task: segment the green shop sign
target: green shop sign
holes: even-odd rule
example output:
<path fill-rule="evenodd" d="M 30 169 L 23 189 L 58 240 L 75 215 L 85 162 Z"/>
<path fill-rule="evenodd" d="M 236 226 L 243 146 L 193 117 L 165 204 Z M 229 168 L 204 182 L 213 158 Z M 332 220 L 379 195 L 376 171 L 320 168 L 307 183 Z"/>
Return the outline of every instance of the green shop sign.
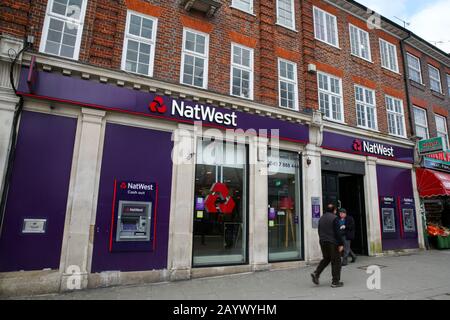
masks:
<path fill-rule="evenodd" d="M 419 154 L 421 155 L 425 155 L 443 151 L 443 141 L 442 137 L 434 137 L 436 138 L 427 139 L 419 141 L 418 148 Z"/>

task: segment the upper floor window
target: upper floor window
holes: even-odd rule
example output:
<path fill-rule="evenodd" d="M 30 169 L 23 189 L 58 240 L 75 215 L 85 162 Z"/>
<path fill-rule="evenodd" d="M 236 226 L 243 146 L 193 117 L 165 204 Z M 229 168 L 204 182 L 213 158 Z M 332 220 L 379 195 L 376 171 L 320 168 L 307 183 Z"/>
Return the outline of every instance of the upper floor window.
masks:
<path fill-rule="evenodd" d="M 237 96 L 249 99 L 253 99 L 253 49 L 240 45 L 236 44 L 232 44 L 232 48 L 231 50 L 232 54 L 231 61 L 231 95 Z"/>
<path fill-rule="evenodd" d="M 375 130 L 377 130 L 377 118 L 376 113 L 375 92 L 374 90 L 368 89 L 358 85 L 355 85 L 355 95 L 357 115 L 357 125 L 364 128 Z"/>
<path fill-rule="evenodd" d="M 208 59 L 209 35 L 196 31 L 184 29 L 183 38 L 183 46 L 181 72 L 181 83 L 207 89 L 208 73 Z"/>
<path fill-rule="evenodd" d="M 450 74 L 447 74 L 447 80 L 448 92 L 449 97 L 450 95 Z"/>
<path fill-rule="evenodd" d="M 415 124 L 415 128 L 416 136 L 422 139 L 428 139 L 429 137 L 428 130 L 427 113 L 424 109 L 414 106 L 413 108 Z"/>
<path fill-rule="evenodd" d="M 385 99 L 387 111 L 388 125 L 389 134 L 398 136 L 405 137 L 405 124 L 404 117 L 403 104 L 402 100 L 390 96 L 386 96 Z"/>
<path fill-rule="evenodd" d="M 407 54 L 407 59 L 408 67 L 409 79 L 410 79 L 418 83 L 423 83 L 422 78 L 420 59 L 408 53 Z"/>
<path fill-rule="evenodd" d="M 294 0 L 277 0 L 277 23 L 281 25 L 291 29 L 295 29 L 295 19 Z"/>
<path fill-rule="evenodd" d="M 290 108 L 288 109 L 298 110 L 298 98 L 297 69 L 297 65 L 294 63 L 283 59 L 278 60 L 279 69 L 279 103 L 281 107 Z"/>
<path fill-rule="evenodd" d="M 432 90 L 437 92 L 442 93 L 442 89 L 441 82 L 440 73 L 439 69 L 436 68 L 431 65 L 428 65 L 430 82 L 430 86 Z"/>
<path fill-rule="evenodd" d="M 49 0 L 48 3 L 42 34 L 42 38 L 40 44 L 40 51 L 46 53 L 76 60 L 78 59 L 82 35 L 85 12 L 86 10 L 87 0 Z"/>
<path fill-rule="evenodd" d="M 444 117 L 439 115 L 435 115 L 435 119 L 437 132 L 437 137 L 442 137 L 443 143 L 443 149 L 446 150 L 448 149 L 448 136 L 447 123 L 447 119 Z"/>
<path fill-rule="evenodd" d="M 386 41 L 382 39 L 380 39 L 380 45 L 381 61 L 382 67 L 383 67 L 394 72 L 398 72 L 398 67 L 397 50 L 395 45 Z"/>
<path fill-rule="evenodd" d="M 314 24 L 315 38 L 337 47 L 339 46 L 338 35 L 337 20 L 336 16 L 330 14 L 325 11 L 318 8 L 314 6 Z"/>
<path fill-rule="evenodd" d="M 324 118 L 331 120 L 342 122 L 344 121 L 343 112 L 342 80 L 341 79 L 318 71 L 317 75 L 318 79 L 319 97 L 319 103 L 320 111 L 324 114 Z"/>
<path fill-rule="evenodd" d="M 122 57 L 122 69 L 129 72 L 136 73 L 148 76 L 153 76 L 153 70 L 155 50 L 157 23 L 157 19 L 152 17 L 128 11 L 124 41 L 124 47 Z"/>
<path fill-rule="evenodd" d="M 352 54 L 366 60 L 371 61 L 370 41 L 368 32 L 357 27 L 351 24 L 349 26 L 350 34 L 351 50 Z"/>
<path fill-rule="evenodd" d="M 249 13 L 253 14 L 253 0 L 232 0 L 232 7 L 236 8 Z"/>

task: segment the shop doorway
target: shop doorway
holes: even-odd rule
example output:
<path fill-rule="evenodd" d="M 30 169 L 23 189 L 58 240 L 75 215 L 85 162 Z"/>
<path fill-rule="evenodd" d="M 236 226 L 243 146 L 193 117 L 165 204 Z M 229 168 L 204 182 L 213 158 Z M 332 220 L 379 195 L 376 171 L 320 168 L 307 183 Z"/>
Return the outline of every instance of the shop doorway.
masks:
<path fill-rule="evenodd" d="M 337 159 L 339 166 L 336 162 L 337 166 L 346 172 L 329 171 L 327 170 L 322 171 L 322 185 L 323 203 L 324 209 L 329 202 L 334 204 L 339 208 L 345 208 L 349 214 L 355 219 L 355 238 L 352 242 L 352 249 L 356 254 L 363 255 L 368 255 L 366 218 L 364 190 L 364 167 L 363 163 L 354 162 L 342 164 L 348 160 Z M 334 161 L 329 158 L 327 165 L 323 166 L 332 169 L 338 168 L 330 164 Z M 348 172 L 353 171 L 357 173 Z"/>

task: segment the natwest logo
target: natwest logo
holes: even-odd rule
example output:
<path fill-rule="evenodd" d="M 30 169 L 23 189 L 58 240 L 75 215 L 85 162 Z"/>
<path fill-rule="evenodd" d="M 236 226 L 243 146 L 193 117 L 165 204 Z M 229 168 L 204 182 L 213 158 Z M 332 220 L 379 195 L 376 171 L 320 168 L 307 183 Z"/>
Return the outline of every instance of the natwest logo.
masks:
<path fill-rule="evenodd" d="M 151 184 L 139 183 L 123 182 L 120 184 L 120 188 L 122 189 L 139 190 L 152 191 L 154 190 L 154 186 Z"/>
<path fill-rule="evenodd" d="M 163 98 L 159 96 L 156 96 L 154 100 L 150 103 L 149 108 L 151 112 L 157 112 L 162 114 L 166 112 L 167 108 L 165 104 L 164 103 Z"/>
<path fill-rule="evenodd" d="M 355 139 L 353 143 L 353 150 L 354 150 L 358 152 L 363 152 L 381 156 L 388 157 L 395 157 L 394 152 L 394 148 L 392 147 L 388 147 L 384 145 L 379 143 L 375 143 L 366 141 L 362 141 L 358 139 Z"/>

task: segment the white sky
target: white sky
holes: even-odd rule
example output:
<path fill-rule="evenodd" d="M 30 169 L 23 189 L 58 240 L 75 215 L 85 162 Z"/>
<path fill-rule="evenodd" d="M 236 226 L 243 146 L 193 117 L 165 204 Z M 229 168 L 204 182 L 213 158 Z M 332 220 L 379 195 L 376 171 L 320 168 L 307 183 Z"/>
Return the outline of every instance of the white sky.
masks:
<path fill-rule="evenodd" d="M 445 52 L 450 53 L 450 0 L 357 0 L 357 1 L 399 24 L 403 26 L 403 23 L 394 17 L 397 17 L 410 23 L 407 28 L 419 36 L 435 45 Z M 445 43 L 435 43 L 440 41 Z"/>

